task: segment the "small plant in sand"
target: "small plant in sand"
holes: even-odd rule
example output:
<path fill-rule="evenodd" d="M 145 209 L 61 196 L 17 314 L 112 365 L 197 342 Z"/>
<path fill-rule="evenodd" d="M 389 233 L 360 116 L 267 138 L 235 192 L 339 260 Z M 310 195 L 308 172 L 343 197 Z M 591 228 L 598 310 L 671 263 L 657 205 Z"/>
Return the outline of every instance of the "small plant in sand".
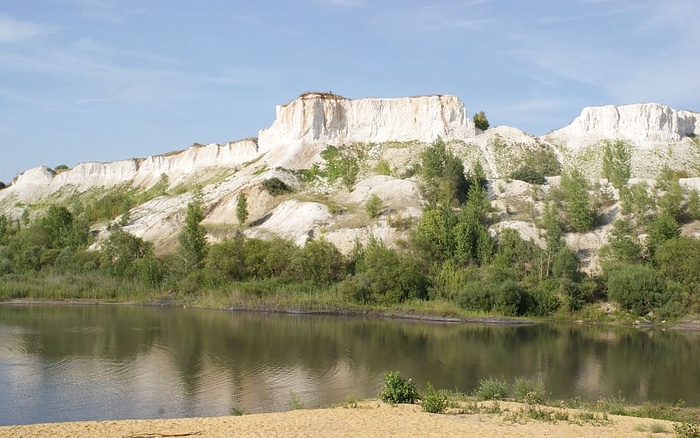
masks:
<path fill-rule="evenodd" d="M 449 402 L 447 396 L 444 391 L 437 391 L 430 382 L 427 382 L 425 391 L 421 400 L 421 407 L 423 411 L 431 413 L 443 413 L 447 410 Z"/>
<path fill-rule="evenodd" d="M 508 383 L 503 379 L 488 377 L 490 378 L 480 379 L 479 386 L 476 391 L 476 397 L 481 400 L 502 400 L 508 397 L 510 390 Z"/>
<path fill-rule="evenodd" d="M 387 403 L 394 404 L 413 404 L 419 398 L 417 388 L 411 379 L 403 379 L 398 371 L 397 371 L 387 373 L 384 378 L 385 384 L 380 394 L 381 400 Z"/>
<path fill-rule="evenodd" d="M 289 402 L 291 410 L 297 410 L 304 409 L 304 405 L 303 401 L 299 395 L 292 391 L 290 391 L 290 398 Z"/>

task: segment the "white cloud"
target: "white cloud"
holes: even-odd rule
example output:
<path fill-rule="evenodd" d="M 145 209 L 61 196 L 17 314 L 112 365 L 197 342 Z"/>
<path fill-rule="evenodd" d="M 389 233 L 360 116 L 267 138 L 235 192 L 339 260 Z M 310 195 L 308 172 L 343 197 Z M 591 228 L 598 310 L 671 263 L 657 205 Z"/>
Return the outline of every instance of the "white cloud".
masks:
<path fill-rule="evenodd" d="M 10 42 L 30 38 L 40 34 L 46 31 L 43 27 L 37 24 L 18 20 L 12 18 L 4 15 L 0 15 L 0 42 Z"/>

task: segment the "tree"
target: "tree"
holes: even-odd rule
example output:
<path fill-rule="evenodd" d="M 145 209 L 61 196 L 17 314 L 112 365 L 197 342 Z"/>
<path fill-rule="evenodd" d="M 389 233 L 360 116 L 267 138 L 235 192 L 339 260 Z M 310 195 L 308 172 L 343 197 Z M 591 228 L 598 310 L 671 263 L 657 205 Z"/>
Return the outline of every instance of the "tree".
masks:
<path fill-rule="evenodd" d="M 204 217 L 204 212 L 201 204 L 200 195 L 195 194 L 193 201 L 188 204 L 184 228 L 178 236 L 179 246 L 178 254 L 180 263 L 180 272 L 185 275 L 202 267 L 205 258 L 206 242 L 206 229 L 200 224 Z"/>
<path fill-rule="evenodd" d="M 657 247 L 664 243 L 664 242 L 673 238 L 678 237 L 679 233 L 678 224 L 674 218 L 667 212 L 663 211 L 650 222 L 647 228 L 647 232 L 648 236 L 647 241 L 647 247 L 651 256 L 653 256 Z"/>
<path fill-rule="evenodd" d="M 240 225 L 244 225 L 248 217 L 247 199 L 246 194 L 240 193 L 237 200 L 236 209 L 236 215 Z"/>
<path fill-rule="evenodd" d="M 118 230 L 112 234 L 102 247 L 102 265 L 111 275 L 122 278 L 129 278 L 133 277 L 138 273 L 134 265 L 137 260 L 152 254 L 153 250 L 153 245 L 146 241 L 122 230 Z"/>
<path fill-rule="evenodd" d="M 588 186 L 588 181 L 580 170 L 574 168 L 569 171 L 562 174 L 561 179 L 561 186 L 564 191 L 565 197 L 565 204 L 567 215 L 567 219 L 571 227 L 578 232 L 585 232 L 590 230 L 594 221 L 594 213 L 589 199 Z"/>
<path fill-rule="evenodd" d="M 487 118 L 483 110 L 479 112 L 474 114 L 473 120 L 476 128 L 481 130 L 482 131 L 486 131 L 489 127 L 490 126 Z"/>
<path fill-rule="evenodd" d="M 610 298 L 619 302 L 624 309 L 629 310 L 640 316 L 645 315 L 651 311 L 662 306 L 668 299 L 668 290 L 665 280 L 652 269 L 642 265 L 619 265 L 608 271 L 607 285 Z"/>
<path fill-rule="evenodd" d="M 692 290 L 696 293 L 700 292 L 700 254 L 700 240 L 685 236 L 681 236 L 665 242 L 658 247 L 654 255 L 656 263 L 661 274 L 668 278 L 686 286 L 688 289 Z"/>
<path fill-rule="evenodd" d="M 421 175 L 422 183 L 421 187 L 424 197 L 432 204 L 439 204 L 451 206 L 460 206 L 466 199 L 466 195 L 469 188 L 469 184 L 464 173 L 463 162 L 448 150 L 442 139 L 440 137 L 421 153 Z"/>
<path fill-rule="evenodd" d="M 615 188 L 619 189 L 627 183 L 631 175 L 631 157 L 632 153 L 631 148 L 628 144 L 621 140 L 614 141 L 616 142 L 605 141 L 604 146 L 602 166 L 603 177 L 607 179 Z"/>
<path fill-rule="evenodd" d="M 555 255 L 565 246 L 562 227 L 556 209 L 552 203 L 549 203 L 545 206 L 543 218 L 543 226 L 546 232 L 546 246 L 547 260 L 545 266 L 545 276 L 549 276 L 550 271 Z"/>
<path fill-rule="evenodd" d="M 615 221 L 609 234 L 607 242 L 601 249 L 599 253 L 603 261 L 630 264 L 641 263 L 643 259 L 642 254 L 642 246 L 640 243 L 636 232 L 629 220 L 620 218 Z"/>

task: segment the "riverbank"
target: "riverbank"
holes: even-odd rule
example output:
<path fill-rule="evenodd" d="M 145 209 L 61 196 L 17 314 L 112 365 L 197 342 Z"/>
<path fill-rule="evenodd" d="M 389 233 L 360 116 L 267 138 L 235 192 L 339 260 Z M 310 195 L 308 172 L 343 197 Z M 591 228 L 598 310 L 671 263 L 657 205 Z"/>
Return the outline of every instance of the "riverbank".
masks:
<path fill-rule="evenodd" d="M 672 433 L 674 423 L 669 421 L 611 415 L 571 409 L 540 407 L 511 402 L 484 402 L 452 408 L 445 414 L 430 414 L 422 411 L 419 405 L 401 405 L 393 406 L 374 400 L 370 400 L 341 407 L 228 417 L 84 422 L 76 422 L 0 427 L 0 438 L 26 438 L 52 436 L 73 437 L 87 436 L 141 438 L 170 437 L 203 437 L 212 438 L 238 436 L 330 437 L 345 436 L 361 437 L 380 436 L 439 436 L 520 437 L 544 436 L 573 437 L 587 436 L 606 437 L 646 437 L 653 433 Z"/>

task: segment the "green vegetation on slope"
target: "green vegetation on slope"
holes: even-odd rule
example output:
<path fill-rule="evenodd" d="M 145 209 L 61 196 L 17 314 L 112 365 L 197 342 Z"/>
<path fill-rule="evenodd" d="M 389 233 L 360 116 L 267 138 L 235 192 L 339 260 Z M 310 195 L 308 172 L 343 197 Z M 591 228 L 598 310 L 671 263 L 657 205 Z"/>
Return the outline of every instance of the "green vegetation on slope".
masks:
<path fill-rule="evenodd" d="M 590 190 L 590 182 L 575 169 L 564 173 L 561 186 L 552 188 L 543 196 L 544 210 L 533 214 L 544 243 L 542 249 L 507 227 L 495 235 L 489 231 L 495 220 L 487 193 L 483 169 L 477 164 L 465 175 L 463 163 L 438 140 L 423 152 L 415 166 L 428 202 L 407 239 L 399 248 L 391 248 L 374 238 L 345 255 L 323 238 L 309 239 L 302 249 L 287 239 L 255 239 L 240 234 L 215 243 L 207 243 L 201 222 L 204 217 L 200 196 L 192 197 L 176 253 L 156 256 L 152 245 L 113 225 L 99 252 L 87 249 L 93 242 L 88 228 L 100 207 L 89 197 L 90 209 L 76 200 L 70 208 L 53 206 L 32 222 L 0 218 L 0 298 L 138 300 L 155 300 L 222 307 L 241 306 L 269 308 L 300 307 L 318 309 L 410 309 L 447 315 L 568 316 L 600 318 L 599 301 L 614 301 L 620 306 L 618 316 L 662 320 L 700 311 L 700 244 L 698 239 L 679 235 L 679 225 L 699 218 L 698 192 L 683 190 L 674 171 L 665 171 L 653 188 L 619 179 L 623 214 L 613 223 L 608 242 L 601 251 L 602 273 L 592 277 L 580 272 L 578 256 L 565 243 L 564 230 L 585 232 L 601 221 L 600 208 L 605 202 L 602 189 Z M 325 170 L 343 178 L 343 154 L 327 148 Z M 376 198 L 365 206 L 370 218 L 382 212 Z M 240 222 L 247 220 L 247 208 L 239 197 L 238 214 Z M 273 191 L 281 185 L 274 181 Z"/>

